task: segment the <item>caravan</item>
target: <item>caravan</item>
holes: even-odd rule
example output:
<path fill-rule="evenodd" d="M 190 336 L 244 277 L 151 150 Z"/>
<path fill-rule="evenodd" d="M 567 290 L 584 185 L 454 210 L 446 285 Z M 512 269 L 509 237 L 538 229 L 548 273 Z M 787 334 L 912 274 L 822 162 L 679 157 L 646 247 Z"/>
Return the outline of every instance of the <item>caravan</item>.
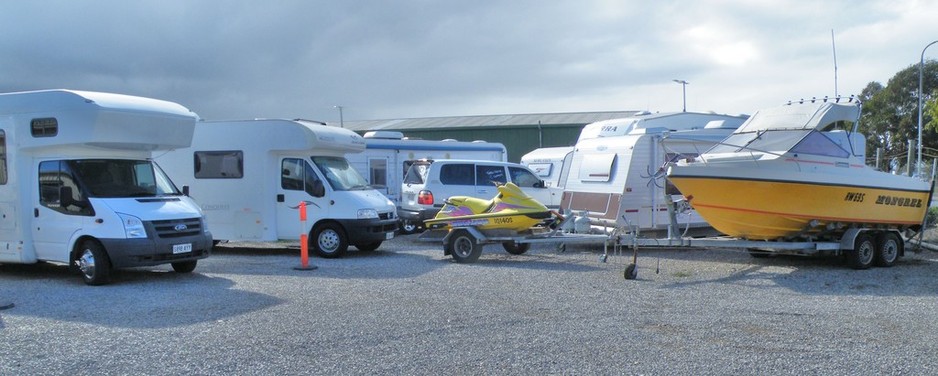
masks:
<path fill-rule="evenodd" d="M 695 157 L 730 134 L 746 120 L 747 116 L 735 116 L 706 113 L 681 112 L 677 113 L 638 114 L 629 118 L 606 120 L 586 125 L 576 143 L 560 206 L 564 214 L 588 217 L 594 229 L 632 226 L 644 231 L 663 231 L 669 226 L 668 201 L 680 200 L 681 195 L 665 180 L 663 167 L 668 162 Z M 681 227 L 706 232 L 711 231 L 709 226 L 694 210 L 687 210 L 683 215 L 676 216 Z"/>
<path fill-rule="evenodd" d="M 152 152 L 189 146 L 197 116 L 179 104 L 159 100 L 115 94 L 64 90 L 0 94 L 0 263 L 32 263 L 43 261 L 73 265 L 80 271 L 85 283 L 95 285 L 108 283 L 111 269 L 170 263 L 176 272 L 192 272 L 199 260 L 210 255 L 213 237 L 205 226 L 199 207 L 181 192 L 150 158 Z"/>
<path fill-rule="evenodd" d="M 365 139 L 351 131 L 310 121 L 268 119 L 236 121 L 207 121 L 196 124 L 192 147 L 173 151 L 157 158 L 168 173 L 191 188 L 192 197 L 200 204 L 216 239 L 235 241 L 299 240 L 301 232 L 298 207 L 301 201 L 308 205 L 308 219 L 301 233 L 308 234 L 313 251 L 323 257 L 341 257 L 350 244 L 363 251 L 375 250 L 386 240 L 392 239 L 397 229 L 396 207 L 383 195 L 370 187 L 363 177 L 351 167 L 345 155 L 354 155 L 365 149 Z"/>
<path fill-rule="evenodd" d="M 364 134 L 366 147 L 364 152 L 347 156 L 349 161 L 366 179 L 374 187 L 383 193 L 398 206 L 401 202 L 401 189 L 404 175 L 416 160 L 463 159 L 485 161 L 507 161 L 507 152 L 504 144 L 480 141 L 469 142 L 452 140 L 421 140 L 404 138 L 402 133 L 389 131 L 371 131 Z"/>
<path fill-rule="evenodd" d="M 565 183 L 572 159 L 574 148 L 573 146 L 563 146 L 561 147 L 548 147 L 536 149 L 522 156 L 520 163 L 526 166 L 545 182 L 545 186 L 562 190 Z"/>

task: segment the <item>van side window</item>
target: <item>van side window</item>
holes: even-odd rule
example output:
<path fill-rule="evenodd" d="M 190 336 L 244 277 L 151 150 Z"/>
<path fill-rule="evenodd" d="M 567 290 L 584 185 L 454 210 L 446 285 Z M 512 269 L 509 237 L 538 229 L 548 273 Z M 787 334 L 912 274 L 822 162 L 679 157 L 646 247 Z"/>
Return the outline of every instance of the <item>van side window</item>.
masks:
<path fill-rule="evenodd" d="M 7 153 L 5 139 L 5 131 L 0 130 L 0 185 L 5 185 L 8 181 L 7 158 Z"/>
<path fill-rule="evenodd" d="M 305 171 L 304 182 L 305 182 L 304 187 L 305 192 L 314 197 L 321 197 L 316 195 L 313 187 L 318 186 L 324 186 L 321 180 L 310 165 L 304 161 L 302 161 L 303 165 L 305 166 L 304 171 Z"/>
<path fill-rule="evenodd" d="M 495 183 L 502 184 L 508 182 L 504 166 L 478 165 L 476 168 L 476 180 L 475 185 L 484 186 L 494 186 Z"/>
<path fill-rule="evenodd" d="M 243 151 L 196 151 L 194 154 L 194 177 L 198 179 L 212 179 L 243 178 Z"/>
<path fill-rule="evenodd" d="M 533 187 L 541 180 L 528 170 L 523 168 L 509 166 L 509 173 L 510 173 L 512 182 L 519 187 Z"/>
<path fill-rule="evenodd" d="M 41 205 L 65 214 L 90 216 L 94 214 L 93 210 L 90 205 L 87 205 L 84 196 L 67 164 L 61 161 L 45 161 L 40 163 L 39 168 L 39 200 Z M 63 207 L 60 195 L 63 187 L 70 188 L 72 201 L 74 204 Z"/>
<path fill-rule="evenodd" d="M 452 164 L 444 164 L 440 169 L 440 180 L 442 184 L 451 185 L 473 185 L 475 182 L 474 165 L 470 164 L 464 164 L 454 163 Z"/>

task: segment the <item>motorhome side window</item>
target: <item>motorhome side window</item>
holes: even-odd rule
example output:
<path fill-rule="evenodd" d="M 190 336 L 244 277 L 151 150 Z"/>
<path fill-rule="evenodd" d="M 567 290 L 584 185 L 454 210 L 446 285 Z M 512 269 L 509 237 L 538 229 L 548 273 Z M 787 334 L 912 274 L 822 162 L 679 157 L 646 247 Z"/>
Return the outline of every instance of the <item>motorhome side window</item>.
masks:
<path fill-rule="evenodd" d="M 82 192 L 77 183 L 72 172 L 67 163 L 60 161 L 45 161 L 40 163 L 39 168 L 39 196 L 40 204 L 53 210 L 67 214 L 80 215 L 94 215 L 93 209 L 87 203 Z M 65 200 L 70 204 L 63 206 L 61 194 L 70 194 L 72 200 Z"/>
<path fill-rule="evenodd" d="M 57 135 L 58 126 L 56 118 L 40 118 L 36 119 L 31 119 L 31 133 L 33 137 L 52 137 Z"/>
<path fill-rule="evenodd" d="M 196 151 L 194 154 L 194 177 L 201 179 L 218 179 L 239 178 L 243 177 L 243 151 Z"/>
<path fill-rule="evenodd" d="M 282 168 L 281 187 L 286 190 L 300 190 L 305 191 L 311 195 L 315 196 L 313 187 L 317 185 L 322 185 L 320 178 L 316 175 L 311 166 L 302 159 L 292 158 L 285 158 L 282 162 Z"/>
<path fill-rule="evenodd" d="M 507 182 L 507 178 L 504 167 L 500 166 L 478 165 L 476 168 L 476 185 L 488 185 L 493 186 L 497 184 L 503 184 Z"/>

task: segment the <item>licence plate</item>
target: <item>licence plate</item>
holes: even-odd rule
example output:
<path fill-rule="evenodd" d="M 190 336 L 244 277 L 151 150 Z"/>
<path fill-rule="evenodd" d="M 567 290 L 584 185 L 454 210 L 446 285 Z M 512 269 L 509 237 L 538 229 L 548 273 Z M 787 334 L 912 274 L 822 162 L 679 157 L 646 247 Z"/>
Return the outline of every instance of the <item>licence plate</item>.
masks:
<path fill-rule="evenodd" d="M 192 250 L 192 245 L 191 243 L 187 243 L 185 244 L 179 244 L 173 245 L 173 254 L 178 254 L 191 252 Z"/>
<path fill-rule="evenodd" d="M 394 235 L 394 233 L 392 232 L 387 232 L 386 235 L 386 239 L 388 240 L 393 239 Z"/>

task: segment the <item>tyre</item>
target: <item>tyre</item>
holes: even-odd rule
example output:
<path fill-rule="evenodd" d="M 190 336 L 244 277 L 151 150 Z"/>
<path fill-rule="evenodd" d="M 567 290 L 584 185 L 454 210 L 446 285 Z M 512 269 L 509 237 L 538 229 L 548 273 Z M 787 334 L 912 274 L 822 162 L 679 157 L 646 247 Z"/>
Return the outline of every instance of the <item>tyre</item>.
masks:
<path fill-rule="evenodd" d="M 519 255 L 523 254 L 529 250 L 531 245 L 530 243 L 519 243 L 512 241 L 502 243 L 504 249 L 509 253 L 515 255 Z"/>
<path fill-rule="evenodd" d="M 382 243 L 382 241 L 376 241 L 378 242 L 374 242 L 365 244 L 354 245 L 358 250 L 367 252 L 374 251 L 378 249 Z"/>
<path fill-rule="evenodd" d="M 178 273 L 190 273 L 196 268 L 197 264 L 197 260 L 190 260 L 192 261 L 176 262 L 171 263 L 173 270 Z"/>
<path fill-rule="evenodd" d="M 868 269 L 873 263 L 876 246 L 873 238 L 868 233 L 861 233 L 856 238 L 854 243 L 855 245 L 854 249 L 849 251 L 846 253 L 847 263 L 852 269 Z"/>
<path fill-rule="evenodd" d="M 456 230 L 450 237 L 448 241 L 448 245 L 454 260 L 459 263 L 470 263 L 474 262 L 480 257 L 483 245 L 477 243 L 475 238 L 467 230 Z"/>
<path fill-rule="evenodd" d="M 347 238 L 344 231 L 339 225 L 332 223 L 326 223 L 317 227 L 310 238 L 312 244 L 310 244 L 317 255 L 324 258 L 337 258 L 342 256 L 346 253 L 348 246 Z"/>
<path fill-rule="evenodd" d="M 890 267 L 897 261 L 902 250 L 902 243 L 897 235 L 891 232 L 884 232 L 877 237 L 874 264 L 881 267 Z"/>
<path fill-rule="evenodd" d="M 413 234 L 413 233 L 417 232 L 419 226 L 415 223 L 410 221 L 402 221 L 400 224 L 400 234 L 405 235 Z"/>
<path fill-rule="evenodd" d="M 111 264 L 108 256 L 105 250 L 97 241 L 91 240 L 86 240 L 81 243 L 75 264 L 76 264 L 84 282 L 89 285 L 103 285 L 110 282 Z"/>

